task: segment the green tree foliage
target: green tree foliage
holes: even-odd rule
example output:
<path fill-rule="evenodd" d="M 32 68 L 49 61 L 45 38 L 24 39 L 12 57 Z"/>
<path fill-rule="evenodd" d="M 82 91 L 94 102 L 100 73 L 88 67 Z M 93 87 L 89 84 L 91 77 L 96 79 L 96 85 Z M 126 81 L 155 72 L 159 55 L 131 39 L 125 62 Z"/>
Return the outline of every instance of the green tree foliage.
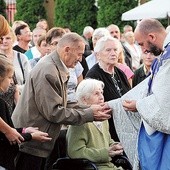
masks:
<path fill-rule="evenodd" d="M 65 27 L 69 27 L 71 30 L 80 34 L 82 34 L 82 32 L 85 26 L 89 25 L 93 27 L 94 28 L 96 28 L 97 24 L 96 20 L 97 14 L 97 7 L 94 5 L 95 1 L 96 0 L 56 0 L 55 11 L 55 26 Z"/>
<path fill-rule="evenodd" d="M 21 20 L 25 21 L 29 25 L 31 29 L 35 28 L 36 24 L 38 21 L 38 20 L 43 18 L 46 19 L 46 14 L 45 9 L 43 5 L 44 1 L 42 0 L 17 0 L 16 2 L 17 8 L 17 12 L 15 16 L 15 20 Z"/>
<path fill-rule="evenodd" d="M 120 29 L 122 29 L 124 25 L 129 24 L 133 26 L 133 22 L 127 22 L 121 21 L 121 17 L 123 13 L 137 6 L 138 2 L 134 0 L 98 0 L 98 4 L 99 8 L 97 17 L 98 25 L 99 26 L 107 26 L 111 24 L 115 24 L 119 26 Z"/>
<path fill-rule="evenodd" d="M 6 4 L 4 0 L 0 0 L 0 14 L 4 16 L 6 19 L 6 10 L 5 12 L 6 8 Z"/>

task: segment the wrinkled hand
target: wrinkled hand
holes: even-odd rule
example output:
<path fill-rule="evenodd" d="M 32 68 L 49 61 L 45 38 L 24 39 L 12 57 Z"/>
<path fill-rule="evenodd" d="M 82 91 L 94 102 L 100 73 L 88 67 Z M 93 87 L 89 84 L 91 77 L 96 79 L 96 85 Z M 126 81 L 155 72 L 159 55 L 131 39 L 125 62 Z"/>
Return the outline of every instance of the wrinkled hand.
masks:
<path fill-rule="evenodd" d="M 38 140 L 36 141 L 45 142 L 50 141 L 53 139 L 49 137 L 48 133 L 47 133 L 40 131 L 36 131 L 32 133 L 31 133 L 33 141 L 34 140 Z"/>
<path fill-rule="evenodd" d="M 39 128 L 37 127 L 29 127 L 25 128 L 25 133 L 33 133 L 37 131 L 38 131 Z"/>
<path fill-rule="evenodd" d="M 134 100 L 126 100 L 123 102 L 123 106 L 125 110 L 135 112 L 137 111 L 136 106 L 136 101 Z"/>
<path fill-rule="evenodd" d="M 17 129 L 11 128 L 5 133 L 4 133 L 6 137 L 9 141 L 11 145 L 19 143 L 17 144 L 19 144 L 23 142 L 24 140 L 24 138 L 15 130 Z"/>
<path fill-rule="evenodd" d="M 104 105 L 91 105 L 91 107 L 89 107 L 93 110 L 94 120 L 97 121 L 103 121 L 109 119 L 111 116 L 111 112 L 112 110 L 107 108 L 106 109 Z"/>
<path fill-rule="evenodd" d="M 116 156 L 114 155 L 119 155 L 123 154 L 123 146 L 119 143 L 116 142 L 110 146 L 108 152 L 109 152 L 109 156 L 112 157 Z"/>
<path fill-rule="evenodd" d="M 102 105 L 104 109 L 110 109 L 109 104 L 108 106 L 108 102 L 106 102 Z"/>

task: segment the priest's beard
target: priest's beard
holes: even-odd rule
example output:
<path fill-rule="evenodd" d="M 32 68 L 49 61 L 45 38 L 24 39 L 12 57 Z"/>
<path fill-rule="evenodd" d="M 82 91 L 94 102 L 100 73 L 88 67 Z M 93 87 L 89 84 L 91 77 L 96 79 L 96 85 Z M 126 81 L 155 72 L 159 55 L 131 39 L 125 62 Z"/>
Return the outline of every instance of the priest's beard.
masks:
<path fill-rule="evenodd" d="M 158 56 L 162 53 L 162 49 L 159 48 L 155 45 L 150 42 L 148 42 L 149 48 L 149 52 L 155 54 L 153 55 Z"/>

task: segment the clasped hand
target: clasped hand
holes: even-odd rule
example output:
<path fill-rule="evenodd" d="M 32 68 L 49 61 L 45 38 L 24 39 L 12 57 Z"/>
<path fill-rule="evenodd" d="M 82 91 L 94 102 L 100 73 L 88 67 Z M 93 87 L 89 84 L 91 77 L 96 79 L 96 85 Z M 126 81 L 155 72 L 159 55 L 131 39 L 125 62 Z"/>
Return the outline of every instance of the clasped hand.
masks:
<path fill-rule="evenodd" d="M 109 148 L 108 151 L 110 157 L 114 157 L 114 156 L 123 154 L 123 146 L 118 142 L 113 143 Z"/>

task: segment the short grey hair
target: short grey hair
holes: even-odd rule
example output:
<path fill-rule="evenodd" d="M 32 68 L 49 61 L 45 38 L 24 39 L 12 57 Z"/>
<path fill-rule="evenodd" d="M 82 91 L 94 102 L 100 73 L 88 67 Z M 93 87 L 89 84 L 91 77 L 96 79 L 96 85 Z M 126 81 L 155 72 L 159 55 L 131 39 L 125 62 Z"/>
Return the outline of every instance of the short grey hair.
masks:
<path fill-rule="evenodd" d="M 156 32 L 159 33 L 166 30 L 165 29 L 163 26 L 158 20 L 154 19 L 144 19 L 142 20 L 141 20 L 135 29 L 135 32 L 140 32 L 140 34 L 146 35 L 152 32 Z"/>
<path fill-rule="evenodd" d="M 109 36 L 110 34 L 110 33 L 106 28 L 102 27 L 95 29 L 93 33 L 92 38 L 97 37 Z"/>
<path fill-rule="evenodd" d="M 94 79 L 88 78 L 83 80 L 79 83 L 79 84 L 76 91 L 76 97 L 78 101 L 78 103 L 83 105 L 84 104 L 84 100 L 83 100 L 84 98 L 87 99 L 89 98 L 97 87 L 101 87 L 103 90 L 104 86 L 104 83 L 102 81 Z"/>
<path fill-rule="evenodd" d="M 126 39 L 130 36 L 134 36 L 134 32 L 130 31 L 128 33 L 127 31 L 124 35 L 125 40 Z"/>
<path fill-rule="evenodd" d="M 85 28 L 84 26 L 83 35 L 90 33 L 93 33 L 94 29 L 90 26 L 86 26 Z"/>
<path fill-rule="evenodd" d="M 118 39 L 114 38 L 110 35 L 111 36 L 105 36 L 101 38 L 97 41 L 96 46 L 94 48 L 94 52 L 97 53 L 103 50 L 107 41 L 112 41 L 118 44 L 120 49 L 120 41 Z"/>
<path fill-rule="evenodd" d="M 68 45 L 69 46 L 74 46 L 81 42 L 83 42 L 85 45 L 85 42 L 83 38 L 79 34 L 72 32 L 70 33 L 64 34 L 63 36 L 59 41 L 57 46 L 57 50 L 59 48 L 63 48 L 63 47 Z M 78 48 L 77 45 L 76 47 Z"/>

